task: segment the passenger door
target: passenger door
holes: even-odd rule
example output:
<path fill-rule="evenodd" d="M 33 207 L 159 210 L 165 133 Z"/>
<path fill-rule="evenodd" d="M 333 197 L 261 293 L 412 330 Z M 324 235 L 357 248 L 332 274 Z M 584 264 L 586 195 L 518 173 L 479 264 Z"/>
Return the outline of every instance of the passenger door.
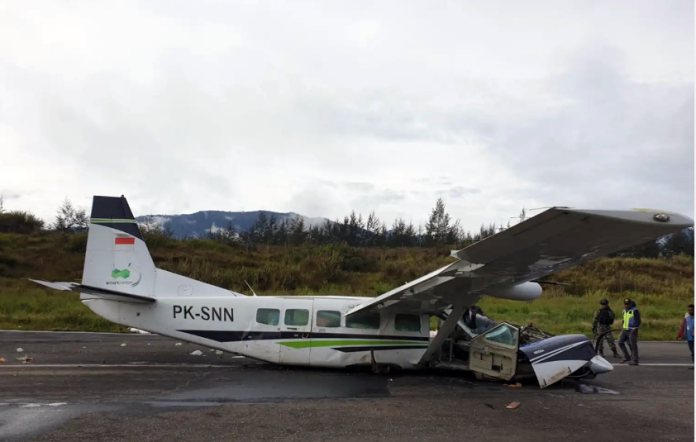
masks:
<path fill-rule="evenodd" d="M 311 333 L 313 310 L 313 299 L 285 299 L 281 322 L 280 363 L 300 365 L 309 365 L 311 348 Z"/>
<path fill-rule="evenodd" d="M 472 371 L 484 374 L 491 377 L 507 380 L 509 380 L 515 375 L 518 356 L 519 342 L 519 329 L 504 322 L 482 334 L 478 335 L 472 339 L 469 354 L 469 367 Z"/>

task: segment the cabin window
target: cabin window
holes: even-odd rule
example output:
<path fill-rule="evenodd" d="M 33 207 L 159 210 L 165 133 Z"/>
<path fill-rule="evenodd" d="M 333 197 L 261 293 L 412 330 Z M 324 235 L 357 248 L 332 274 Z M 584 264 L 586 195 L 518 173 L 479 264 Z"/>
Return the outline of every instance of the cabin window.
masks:
<path fill-rule="evenodd" d="M 269 309 L 261 308 L 257 310 L 256 318 L 256 322 L 261 324 L 272 325 L 278 325 L 279 322 L 280 310 L 276 309 Z"/>
<path fill-rule="evenodd" d="M 517 347 L 517 341 L 518 335 L 517 330 L 511 327 L 506 324 L 502 324 L 501 326 L 485 334 L 484 340 L 491 342 L 501 344 L 505 346 L 513 347 Z"/>
<path fill-rule="evenodd" d="M 363 312 L 351 316 L 346 318 L 346 328 L 365 329 L 379 329 L 380 325 L 380 312 Z"/>
<path fill-rule="evenodd" d="M 421 320 L 420 316 L 416 315 L 404 314 L 395 314 L 395 331 L 416 332 L 421 332 Z"/>
<path fill-rule="evenodd" d="M 309 311 L 305 309 L 287 309 L 285 312 L 284 321 L 285 325 L 292 326 L 306 326 L 309 321 Z"/>
<path fill-rule="evenodd" d="M 317 312 L 316 327 L 340 327 L 341 317 L 341 313 L 338 311 L 333 311 L 319 310 Z"/>

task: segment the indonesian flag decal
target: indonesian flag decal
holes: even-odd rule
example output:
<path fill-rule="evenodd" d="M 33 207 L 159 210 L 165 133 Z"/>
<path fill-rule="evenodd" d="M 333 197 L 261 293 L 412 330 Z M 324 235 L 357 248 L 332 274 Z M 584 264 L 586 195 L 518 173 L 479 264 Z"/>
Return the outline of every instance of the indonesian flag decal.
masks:
<path fill-rule="evenodd" d="M 115 246 L 124 245 L 134 245 L 135 243 L 135 238 L 127 235 L 116 235 L 114 244 Z"/>

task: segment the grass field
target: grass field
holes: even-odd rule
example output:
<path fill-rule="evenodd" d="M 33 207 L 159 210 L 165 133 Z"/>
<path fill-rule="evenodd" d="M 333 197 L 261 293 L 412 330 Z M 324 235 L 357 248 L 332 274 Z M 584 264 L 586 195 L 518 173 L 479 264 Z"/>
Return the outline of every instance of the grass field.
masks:
<path fill-rule="evenodd" d="M 146 238 L 157 267 L 250 295 L 244 281 L 248 281 L 259 295 L 347 295 L 376 296 L 452 261 L 447 250 L 410 248 L 362 249 L 339 246 L 265 247 L 252 251 L 207 240 L 178 241 L 159 237 Z M 644 322 L 641 339 L 671 340 L 675 338 L 688 304 L 694 301 L 694 262 L 692 257 L 678 256 L 669 260 L 614 258 L 597 260 L 556 274 L 552 280 L 569 283 L 570 287 L 546 287 L 541 299 L 526 303 L 484 297 L 479 304 L 494 319 L 521 324 L 532 322 L 550 333 L 590 333 L 592 317 L 600 299 L 607 297 L 618 316 L 623 298 L 630 297 L 636 301 Z M 104 321 L 81 303 L 77 294 L 65 294 L 40 287 L 26 280 L 27 277 L 57 281 L 75 281 L 81 278 L 87 235 L 67 235 L 42 233 L 32 235 L 0 234 L 0 329 L 107 331 L 126 331 L 123 327 Z"/>

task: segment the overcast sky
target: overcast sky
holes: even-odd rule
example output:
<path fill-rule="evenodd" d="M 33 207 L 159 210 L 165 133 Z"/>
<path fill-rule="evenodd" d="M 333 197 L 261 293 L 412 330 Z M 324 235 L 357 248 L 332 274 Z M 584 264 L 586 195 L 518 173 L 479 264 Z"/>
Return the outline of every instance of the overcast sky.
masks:
<path fill-rule="evenodd" d="M 309 216 L 341 217 L 352 209 L 365 215 L 372 210 L 389 223 L 399 215 L 416 223 L 425 221 L 438 196 L 442 196 L 452 217 L 475 230 L 482 222 L 504 223 L 522 209 L 561 205 L 590 208 L 659 208 L 694 215 L 694 2 L 689 0 L 615 1 L 326 1 L 41 1 L 5 0 L 0 5 L 0 188 L 7 209 L 29 210 L 49 221 L 66 196 L 89 213 L 92 195 L 126 195 L 135 215 L 189 213 L 201 210 L 258 210 L 293 211 Z"/>

